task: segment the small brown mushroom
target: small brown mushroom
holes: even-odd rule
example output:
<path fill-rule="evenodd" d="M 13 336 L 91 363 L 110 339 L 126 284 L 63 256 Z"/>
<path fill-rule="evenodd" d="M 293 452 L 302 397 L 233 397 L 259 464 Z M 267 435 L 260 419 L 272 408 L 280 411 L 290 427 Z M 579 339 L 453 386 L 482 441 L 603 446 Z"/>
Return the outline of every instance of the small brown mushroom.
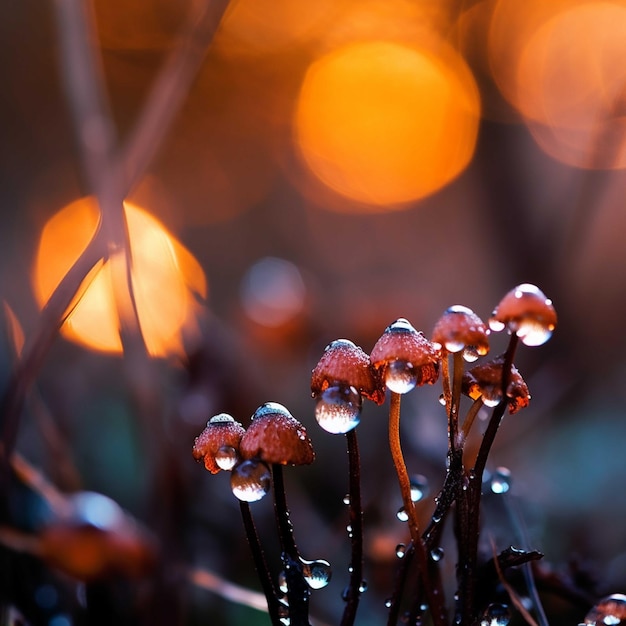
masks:
<path fill-rule="evenodd" d="M 417 331 L 406 319 L 400 318 L 388 326 L 373 348 L 370 356 L 370 360 L 375 369 L 379 372 L 387 387 L 397 393 L 406 393 L 418 385 L 433 384 L 437 380 L 439 372 L 440 349 L 428 340 L 421 331 Z"/>
<path fill-rule="evenodd" d="M 504 355 L 500 355 L 493 360 L 477 365 L 463 374 L 462 385 L 462 393 L 475 400 L 481 397 L 485 405 L 492 407 L 500 403 L 502 399 L 502 378 L 504 362 Z M 512 365 L 506 395 L 508 399 L 508 407 L 510 415 L 529 405 L 531 397 L 527 386 L 517 368 Z"/>
<path fill-rule="evenodd" d="M 506 328 L 512 333 L 516 334 L 525 345 L 532 346 L 542 345 L 550 338 L 556 326 L 557 316 L 553 304 L 537 286 L 526 283 L 519 285 L 507 293 L 494 310 L 489 321 L 490 330 L 498 332 Z"/>
<path fill-rule="evenodd" d="M 354 388 L 364 397 L 380 405 L 384 402 L 385 396 L 384 388 L 371 365 L 369 356 L 351 341 L 344 339 L 338 339 L 328 345 L 312 373 L 311 384 L 311 390 L 314 397 L 318 396 L 331 386 L 346 385 Z"/>
<path fill-rule="evenodd" d="M 312 443 L 307 434 L 306 428 L 297 420 L 291 414 L 283 405 L 273 402 L 268 402 L 259 407 L 252 417 L 251 423 L 241 439 L 239 449 L 242 459 L 258 459 L 269 464 L 292 465 L 302 465 L 312 463 L 315 457 Z"/>
<path fill-rule="evenodd" d="M 203 461 L 206 469 L 213 474 L 217 473 L 221 470 L 231 470 L 239 460 L 239 444 L 245 430 L 240 423 L 236 422 L 233 417 L 225 413 L 221 413 L 211 418 L 199 436 L 195 438 L 192 454 L 197 461 Z"/>
<path fill-rule="evenodd" d="M 449 352 L 454 353 L 463 351 L 464 358 L 468 361 L 474 361 L 480 356 L 485 356 L 489 352 L 488 330 L 486 324 L 470 309 L 461 305 L 454 305 L 446 310 L 437 322 L 433 331 L 432 342 L 439 345 Z"/>

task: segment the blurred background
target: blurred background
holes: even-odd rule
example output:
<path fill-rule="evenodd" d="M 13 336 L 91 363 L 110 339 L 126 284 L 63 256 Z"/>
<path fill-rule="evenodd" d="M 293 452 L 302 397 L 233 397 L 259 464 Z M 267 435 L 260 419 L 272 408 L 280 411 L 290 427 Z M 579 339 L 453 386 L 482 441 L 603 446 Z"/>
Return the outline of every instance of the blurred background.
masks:
<path fill-rule="evenodd" d="M 212 415 L 227 411 L 246 426 L 253 411 L 266 400 L 283 403 L 306 426 L 318 454 L 315 465 L 286 472 L 296 537 L 304 556 L 332 561 L 334 580 L 312 598 L 312 613 L 327 623 L 337 623 L 349 557 L 345 534 L 347 469 L 344 439 L 325 433 L 316 425 L 309 386 L 311 369 L 330 340 L 348 337 L 368 352 L 389 323 L 403 316 L 428 335 L 447 306 L 464 303 L 485 320 L 503 295 L 518 283 L 535 282 L 553 301 L 560 317 L 556 333 L 546 346 L 520 349 L 516 362 L 534 397 L 528 409 L 503 421 L 490 463 L 511 469 L 511 492 L 527 528 L 529 542 L 556 571 L 576 571 L 598 595 L 626 590 L 625 402 L 626 224 L 624 201 L 626 154 L 626 2 L 505 0 L 232 0 L 200 70 L 147 171 L 129 195 L 126 206 L 138 314 L 150 360 L 123 356 L 108 273 L 101 270 L 52 346 L 27 398 L 16 448 L 62 491 L 87 490 L 104 493 L 140 519 L 158 538 L 164 561 L 161 623 L 264 624 L 267 617 L 188 582 L 186 567 L 203 567 L 239 584 L 257 589 L 239 516 L 225 473 L 212 477 L 190 456 L 192 443 Z M 0 30 L 2 69 L 0 171 L 0 285 L 6 326 L 0 364 L 5 391 L 22 344 L 34 337 L 43 304 L 86 245 L 99 220 L 82 169 L 67 93 L 54 2 L 4 2 Z M 113 120 L 121 142 L 131 133 L 166 58 L 184 42 L 178 33 L 196 2 L 94 0 L 97 35 Z M 398 542 L 406 539 L 406 528 L 394 517 L 400 502 L 385 442 L 386 409 L 366 406 L 359 430 L 363 465 L 368 590 L 358 624 L 383 624 Z M 404 402 L 403 433 L 409 470 L 429 478 L 432 494 L 420 505 L 425 520 L 445 470 L 445 417 L 434 389 L 414 391 Z M 503 547 L 517 542 L 495 507 L 490 522 L 488 501 L 485 516 Z M 254 508 L 262 537 L 273 542 L 271 506 L 262 501 Z M 550 623 L 580 623 L 584 608 L 557 605 L 564 617 Z M 36 610 L 51 623 L 64 614 L 60 601 Z M 493 336 L 494 354 L 505 348 L 505 337 Z"/>

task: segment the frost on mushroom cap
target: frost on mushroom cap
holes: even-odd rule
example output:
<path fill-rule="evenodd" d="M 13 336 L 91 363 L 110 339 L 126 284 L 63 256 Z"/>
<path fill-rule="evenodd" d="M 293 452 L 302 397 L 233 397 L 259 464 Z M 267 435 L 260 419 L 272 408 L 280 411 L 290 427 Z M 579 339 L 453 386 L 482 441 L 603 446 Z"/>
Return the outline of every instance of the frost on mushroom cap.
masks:
<path fill-rule="evenodd" d="M 525 283 L 519 285 L 507 293 L 494 310 L 489 321 L 490 329 L 497 332 L 507 328 L 513 333 L 517 334 L 524 345 L 532 346 L 542 345 L 550 338 L 556 326 L 557 320 L 557 315 L 551 300 L 535 285 Z"/>
<path fill-rule="evenodd" d="M 470 309 L 461 305 L 454 305 L 447 309 L 437 322 L 433 331 L 432 341 L 450 352 L 459 352 L 467 348 L 472 350 L 476 357 L 485 355 L 489 350 L 488 332 L 486 324 Z"/>
<path fill-rule="evenodd" d="M 421 374 L 417 384 L 433 384 L 438 379 L 438 364 L 440 357 L 440 350 L 424 336 L 422 332 L 416 330 L 405 318 L 400 318 L 388 326 L 377 342 L 370 355 L 371 362 L 376 369 L 381 369 L 393 361 L 403 361 L 410 363 L 412 367 Z"/>
<path fill-rule="evenodd" d="M 245 432 L 243 426 L 226 413 L 221 413 L 211 418 L 199 436 L 195 438 L 192 454 L 197 461 L 203 461 L 206 469 L 213 474 L 217 473 L 224 468 L 219 465 L 215 456 L 226 450 L 230 451 L 234 458 L 237 457 L 241 438 Z"/>
<path fill-rule="evenodd" d="M 270 402 L 264 404 L 253 414 L 251 423 L 241 440 L 239 450 L 243 459 L 250 459 L 257 458 L 269 464 L 294 465 L 303 465 L 312 463 L 315 457 L 312 443 L 304 426 L 290 414 L 286 408 L 278 403 Z"/>
<path fill-rule="evenodd" d="M 463 374 L 462 385 L 462 393 L 475 400 L 481 396 L 488 406 L 494 406 L 502 400 L 502 373 L 504 362 L 504 354 L 493 359 L 475 366 Z M 506 394 L 508 401 L 509 414 L 513 414 L 523 408 L 527 407 L 531 398 L 528 387 L 521 375 L 515 366 L 511 366 Z"/>
<path fill-rule="evenodd" d="M 383 404 L 385 397 L 384 389 L 371 365 L 369 356 L 359 347 L 349 340 L 339 338 L 328 345 L 312 373 L 311 384 L 311 390 L 314 397 L 318 396 L 329 387 L 339 384 L 343 384 L 354 387 L 362 395 L 377 404 Z"/>

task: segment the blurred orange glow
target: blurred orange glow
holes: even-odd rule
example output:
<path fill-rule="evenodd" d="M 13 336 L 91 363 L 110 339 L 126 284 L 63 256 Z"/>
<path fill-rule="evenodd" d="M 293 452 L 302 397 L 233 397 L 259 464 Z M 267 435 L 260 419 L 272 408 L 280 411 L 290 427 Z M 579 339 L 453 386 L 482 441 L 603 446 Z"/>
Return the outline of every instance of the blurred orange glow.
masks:
<path fill-rule="evenodd" d="M 321 35 L 336 18 L 344 5 L 348 4 L 351 0 L 317 0 L 313 2 L 299 2 L 292 0 L 235 0 L 229 7 L 216 38 L 216 45 L 228 52 L 239 54 L 254 54 L 276 52 L 287 47 L 305 43 Z"/>
<path fill-rule="evenodd" d="M 306 163 L 316 176 L 332 189 L 350 198 L 382 209 L 419 199 L 436 191 L 454 179 L 468 164 L 474 152 L 480 108 L 478 92 L 472 77 L 462 60 L 453 53 L 435 56 L 427 50 L 385 41 L 372 41 L 351 44 L 333 51 L 311 65 L 302 84 L 295 116 L 296 141 Z"/>
<path fill-rule="evenodd" d="M 518 90 L 517 104 L 538 144 L 552 157 L 574 166 L 596 168 L 626 168 L 626 65 L 623 61 L 626 57 L 626 5 L 606 2 L 593 2 L 580 5 L 559 14 L 542 25 L 527 43 L 518 65 Z"/>
<path fill-rule="evenodd" d="M 131 275 L 140 327 L 149 353 L 152 357 L 183 353 L 182 340 L 194 331 L 198 308 L 194 294 L 204 298 L 207 294 L 207 285 L 202 269 L 191 253 L 166 231 L 163 225 L 141 208 L 124 202 L 131 246 L 132 262 Z M 42 232 L 34 270 L 34 288 L 36 297 L 41 307 L 45 304 L 55 288 L 85 248 L 97 227 L 99 216 L 95 203 L 90 198 L 83 198 L 65 207 L 48 221 Z M 90 348 L 106 352 L 119 353 L 123 350 L 119 332 L 119 322 L 109 264 L 105 263 L 94 268 L 83 284 L 79 301 L 61 329 L 65 337 Z"/>

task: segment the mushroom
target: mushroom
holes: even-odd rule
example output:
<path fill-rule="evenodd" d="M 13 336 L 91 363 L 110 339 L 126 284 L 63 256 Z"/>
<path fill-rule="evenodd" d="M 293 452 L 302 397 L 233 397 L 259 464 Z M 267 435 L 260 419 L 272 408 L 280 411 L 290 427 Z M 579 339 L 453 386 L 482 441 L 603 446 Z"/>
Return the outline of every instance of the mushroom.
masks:
<path fill-rule="evenodd" d="M 489 352 L 488 330 L 486 324 L 470 309 L 461 305 L 454 305 L 447 309 L 437 322 L 433 331 L 432 342 L 442 347 L 449 352 L 454 353 L 463 351 L 463 356 L 466 361 L 474 361 L 480 356 L 485 356 Z"/>
<path fill-rule="evenodd" d="M 205 428 L 195 440 L 192 453 L 196 461 L 203 461 L 206 469 L 213 474 L 217 473 L 221 470 L 231 470 L 239 460 L 239 444 L 245 430 L 240 423 L 236 422 L 233 417 L 226 413 L 222 413 L 212 417 Z"/>

